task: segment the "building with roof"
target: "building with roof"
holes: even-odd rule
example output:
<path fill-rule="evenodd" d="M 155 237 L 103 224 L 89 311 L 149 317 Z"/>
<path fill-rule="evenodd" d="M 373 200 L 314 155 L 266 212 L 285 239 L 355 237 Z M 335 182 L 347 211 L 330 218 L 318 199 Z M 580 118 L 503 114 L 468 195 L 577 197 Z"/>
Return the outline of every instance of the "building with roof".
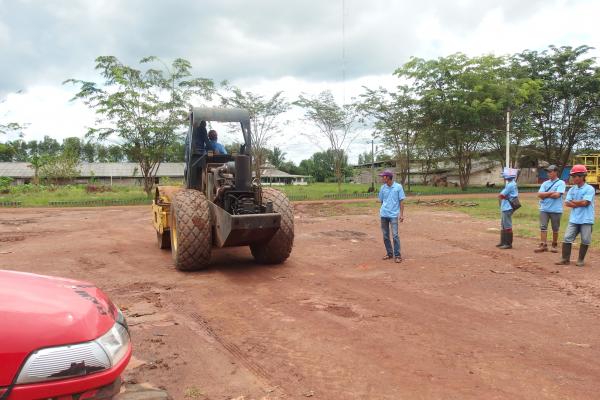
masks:
<path fill-rule="evenodd" d="M 78 165 L 77 169 L 79 173 L 76 178 L 71 181 L 71 183 L 88 183 L 92 181 L 102 184 L 111 185 L 143 185 L 143 178 L 137 163 L 131 163 L 123 162 L 121 163 L 82 163 Z M 0 177 L 8 177 L 13 179 L 13 184 L 23 184 L 32 183 L 34 176 L 34 170 L 30 164 L 26 162 L 0 162 Z M 176 182 L 183 180 L 184 163 L 161 163 L 156 176 L 156 184 L 169 179 Z"/>
<path fill-rule="evenodd" d="M 266 163 L 261 166 L 261 183 L 264 185 L 268 185 L 272 186 L 279 185 L 307 185 L 309 176 L 303 175 L 295 175 L 279 170 L 269 163 Z M 255 174 L 253 171 L 253 177 Z"/>
<path fill-rule="evenodd" d="M 80 174 L 70 182 L 84 184 L 93 181 L 99 184 L 110 185 L 143 185 L 143 179 L 137 163 L 120 162 L 122 163 L 80 163 L 77 168 Z M 307 185 L 309 176 L 291 174 L 278 170 L 272 164 L 266 163 L 261 169 L 261 183 L 265 185 Z M 28 162 L 0 162 L 0 177 L 8 177 L 13 179 L 13 185 L 33 183 L 34 170 Z M 166 162 L 160 164 L 155 181 L 156 185 L 163 182 L 175 183 L 182 182 L 184 178 L 184 163 L 172 163 Z"/>

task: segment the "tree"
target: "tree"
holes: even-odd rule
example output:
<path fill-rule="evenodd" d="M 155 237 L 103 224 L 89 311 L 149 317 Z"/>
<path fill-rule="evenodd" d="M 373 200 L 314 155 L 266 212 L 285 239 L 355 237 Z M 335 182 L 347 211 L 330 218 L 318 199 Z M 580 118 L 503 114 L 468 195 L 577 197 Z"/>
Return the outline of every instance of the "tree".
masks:
<path fill-rule="evenodd" d="M 36 167 L 39 169 L 39 176 L 52 183 L 68 182 L 78 176 L 80 172 L 77 167 L 79 163 L 79 159 L 76 158 L 71 154 L 67 152 L 63 152 L 63 154 L 57 156 L 40 158 L 39 160 L 43 160 L 41 164 Z"/>
<path fill-rule="evenodd" d="M 441 57 L 435 60 L 426 60 L 414 58 L 394 73 L 400 77 L 410 79 L 414 85 L 412 91 L 415 97 L 418 110 L 418 121 L 419 129 L 428 133 L 427 137 L 433 147 L 446 149 L 446 154 L 457 164 L 460 186 L 464 191 L 468 186 L 473 160 L 486 145 L 486 134 L 491 130 L 497 130 L 498 116 L 502 114 L 503 104 L 506 99 L 493 83 L 498 71 L 504 64 L 504 59 L 493 56 L 484 56 L 471 58 L 459 53 L 446 57 Z"/>
<path fill-rule="evenodd" d="M 338 179 L 335 172 L 336 166 L 336 155 L 330 148 L 327 151 L 317 152 L 312 155 L 310 159 L 302 160 L 297 170 L 298 174 L 305 175 L 310 175 L 316 182 L 325 182 L 334 179 L 337 183 Z M 352 175 L 352 169 L 348 164 L 348 158 L 346 154 L 342 154 L 341 163 L 342 179 Z"/>
<path fill-rule="evenodd" d="M 411 95 L 410 89 L 405 86 L 400 86 L 397 92 L 391 92 L 382 88 L 375 90 L 365 88 L 366 92 L 361 95 L 362 100 L 357 107 L 366 118 L 372 120 L 376 131 L 375 136 L 381 138 L 386 146 L 393 150 L 400 172 L 401 183 L 404 184 L 409 176 L 410 170 L 409 166 L 412 159 L 412 150 L 418 137 L 419 130 L 417 129 L 418 113 L 417 101 Z"/>
<path fill-rule="evenodd" d="M 23 136 L 22 132 L 25 127 L 25 125 L 20 124 L 16 122 L 11 122 L 1 121 L 0 119 L 0 135 L 6 135 L 14 133 L 16 133 L 21 137 Z M 0 99 L 0 104 L 4 103 L 7 100 L 3 99 Z"/>
<path fill-rule="evenodd" d="M 600 69 L 596 64 L 595 59 L 586 55 L 592 49 L 586 45 L 575 48 L 568 46 L 559 47 L 550 46 L 549 50 L 539 52 L 527 50 L 515 56 L 515 60 L 524 68 L 530 79 L 540 82 L 540 94 L 532 109 L 531 128 L 539 133 L 546 160 L 561 166 L 567 165 L 570 160 L 573 150 L 577 145 L 594 147 L 600 144 Z"/>
<path fill-rule="evenodd" d="M 330 154 L 333 158 L 334 175 L 338 184 L 338 192 L 341 192 L 341 186 L 344 176 L 344 162 L 348 163 L 346 153 L 348 148 L 356 138 L 355 129 L 355 124 L 358 115 L 356 108 L 352 105 L 338 105 L 330 91 L 323 91 L 318 96 L 310 98 L 303 95 L 302 94 L 294 104 L 304 109 L 304 116 L 307 121 L 313 123 L 319 131 L 321 135 L 307 134 L 315 143 L 319 144 L 323 135 L 328 142 Z"/>
<path fill-rule="evenodd" d="M 275 168 L 280 169 L 282 165 L 285 161 L 285 157 L 286 153 L 281 150 L 280 148 L 274 146 L 273 150 L 269 150 L 267 156 L 267 161 L 272 164 Z"/>
<path fill-rule="evenodd" d="M 82 142 L 80 138 L 76 137 L 68 137 L 63 140 L 62 151 L 68 158 L 78 160 L 78 161 L 82 158 L 83 148 Z M 93 161 L 93 153 L 92 155 L 92 163 Z"/>
<path fill-rule="evenodd" d="M 79 91 L 73 98 L 81 100 L 98 114 L 99 118 L 98 124 L 109 125 L 89 129 L 88 136 L 103 140 L 114 134 L 121 139 L 123 148 L 129 159 L 138 163 L 143 179 L 145 192 L 150 196 L 156 173 L 177 130 L 188 122 L 188 103 L 192 96 L 208 99 L 214 91 L 213 80 L 191 77 L 191 64 L 186 60 L 178 58 L 168 66 L 156 57 L 148 57 L 141 59 L 139 64 L 160 63 L 164 69 L 149 68 L 144 71 L 123 64 L 115 56 L 103 56 L 96 58 L 96 70 L 100 72 L 104 79 L 102 84 L 73 79 L 64 82 L 79 85 Z"/>
<path fill-rule="evenodd" d="M 357 163 L 358 165 L 369 164 L 373 162 L 373 156 L 372 152 L 368 151 L 362 152 L 364 153 L 359 154 Z"/>
<path fill-rule="evenodd" d="M 261 165 L 265 162 L 267 154 L 267 149 L 274 135 L 280 132 L 281 119 L 281 115 L 290 109 L 290 105 L 283 96 L 283 92 L 278 92 L 269 98 L 248 91 L 244 92 L 238 88 L 226 86 L 223 93 L 219 94 L 223 106 L 246 109 L 250 113 L 251 127 L 252 154 L 256 178 L 260 179 Z"/>

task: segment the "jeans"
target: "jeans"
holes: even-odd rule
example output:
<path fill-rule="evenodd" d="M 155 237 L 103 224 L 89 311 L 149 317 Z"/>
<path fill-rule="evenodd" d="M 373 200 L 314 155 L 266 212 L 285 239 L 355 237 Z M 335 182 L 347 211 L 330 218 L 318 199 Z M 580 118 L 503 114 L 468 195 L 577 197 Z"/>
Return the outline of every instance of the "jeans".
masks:
<path fill-rule="evenodd" d="M 512 210 L 508 210 L 510 211 L 502 211 L 501 214 L 501 228 L 504 230 L 508 230 L 512 229 L 512 215 L 514 211 Z"/>
<path fill-rule="evenodd" d="M 398 231 L 398 218 L 393 218 L 381 217 L 381 231 L 382 229 L 384 243 L 388 256 L 400 257 L 400 243 Z M 392 246 L 390 240 L 390 234 L 389 230 L 390 224 L 392 228 L 393 244 L 393 253 L 392 250 Z"/>
<path fill-rule="evenodd" d="M 569 223 L 565 234 L 564 241 L 566 243 L 573 243 L 575 240 L 577 235 L 581 233 L 581 243 L 585 245 L 590 245 L 591 243 L 592 230 L 593 224 L 577 224 Z"/>

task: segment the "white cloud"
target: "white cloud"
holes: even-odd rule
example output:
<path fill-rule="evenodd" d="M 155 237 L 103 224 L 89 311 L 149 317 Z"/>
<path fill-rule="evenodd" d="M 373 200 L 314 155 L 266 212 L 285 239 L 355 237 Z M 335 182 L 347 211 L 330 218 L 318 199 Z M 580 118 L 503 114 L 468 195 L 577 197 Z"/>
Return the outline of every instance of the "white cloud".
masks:
<path fill-rule="evenodd" d="M 526 49 L 543 50 L 549 45 L 594 45 L 600 42 L 596 19 L 600 12 L 600 2 L 592 0 L 506 0 L 500 3 L 492 0 L 424 0 L 420 2 L 385 0 L 372 0 L 367 4 L 359 0 L 345 0 L 345 40 L 342 40 L 342 2 L 258 0 L 251 1 L 233 0 L 190 2 L 183 0 L 158 0 L 150 6 L 140 0 L 92 0 L 77 2 L 0 1 L 0 99 L 10 93 L 23 88 L 24 94 L 10 94 L 0 106 L 0 117 L 30 125 L 24 139 L 41 139 L 45 134 L 59 139 L 69 136 L 83 136 L 94 120 L 94 113 L 78 102 L 68 102 L 75 90 L 60 84 L 66 78 L 96 79 L 93 58 L 99 55 L 112 54 L 130 64 L 147 55 L 157 55 L 167 61 L 177 57 L 189 59 L 195 66 L 195 75 L 227 80 L 243 89 L 269 95 L 282 89 L 292 101 L 302 92 L 313 95 L 328 88 L 341 103 L 360 94 L 363 85 L 393 87 L 398 81 L 391 73 L 411 56 L 430 58 L 442 56 L 461 51 L 469 55 L 515 53 Z M 283 148 L 291 159 L 297 162 L 321 149 L 301 134 L 312 129 L 302 118 L 301 110 L 294 109 L 285 116 L 290 120 L 274 143 Z M 359 152 L 370 149 L 366 142 L 367 132 L 363 132 L 364 138 L 351 147 L 351 159 L 355 160 Z M 229 142 L 235 139 L 223 132 L 221 137 Z M 591 54 L 600 55 L 597 49 Z"/>

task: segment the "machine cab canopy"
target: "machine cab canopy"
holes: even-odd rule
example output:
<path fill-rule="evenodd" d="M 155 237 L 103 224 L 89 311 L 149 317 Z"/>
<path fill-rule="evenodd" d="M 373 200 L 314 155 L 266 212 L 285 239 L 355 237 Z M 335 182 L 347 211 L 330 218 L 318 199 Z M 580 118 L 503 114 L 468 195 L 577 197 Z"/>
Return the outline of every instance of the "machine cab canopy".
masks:
<path fill-rule="evenodd" d="M 203 120 L 208 121 L 231 123 L 232 122 L 239 122 L 241 125 L 245 146 L 246 152 L 249 152 L 251 144 L 250 115 L 248 111 L 244 109 L 236 108 L 196 107 L 191 106 L 190 121 L 192 126 L 196 123 L 198 123 Z"/>

